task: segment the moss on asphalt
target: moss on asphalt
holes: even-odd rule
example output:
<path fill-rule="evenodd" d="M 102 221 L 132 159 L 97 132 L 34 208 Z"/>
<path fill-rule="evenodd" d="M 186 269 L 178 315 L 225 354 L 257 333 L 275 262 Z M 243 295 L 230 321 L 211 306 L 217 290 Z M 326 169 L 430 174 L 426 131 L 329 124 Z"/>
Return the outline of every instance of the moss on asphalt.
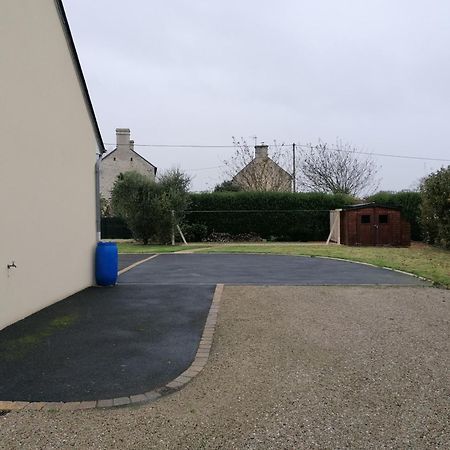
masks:
<path fill-rule="evenodd" d="M 78 318 L 78 314 L 72 313 L 74 314 L 68 314 L 54 318 L 45 323 L 44 323 L 32 332 L 27 334 L 22 334 L 17 337 L 12 337 L 1 342 L 0 343 L 0 359 L 6 361 L 16 361 L 25 357 L 45 339 L 58 331 L 66 328 L 72 325 Z"/>

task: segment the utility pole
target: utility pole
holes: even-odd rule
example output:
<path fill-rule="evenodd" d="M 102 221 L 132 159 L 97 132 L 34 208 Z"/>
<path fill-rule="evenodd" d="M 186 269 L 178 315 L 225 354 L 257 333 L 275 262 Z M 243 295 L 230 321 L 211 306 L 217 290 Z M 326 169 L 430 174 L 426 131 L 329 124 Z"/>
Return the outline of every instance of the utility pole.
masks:
<path fill-rule="evenodd" d="M 293 156 L 292 164 L 293 170 L 293 191 L 295 194 L 296 190 L 296 144 L 294 143 L 292 144 Z"/>

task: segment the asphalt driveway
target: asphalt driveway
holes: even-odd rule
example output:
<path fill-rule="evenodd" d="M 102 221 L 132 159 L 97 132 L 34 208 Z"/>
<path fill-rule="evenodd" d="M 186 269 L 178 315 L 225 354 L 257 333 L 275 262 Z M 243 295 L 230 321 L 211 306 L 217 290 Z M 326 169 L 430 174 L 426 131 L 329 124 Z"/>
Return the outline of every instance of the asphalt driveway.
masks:
<path fill-rule="evenodd" d="M 236 285 L 391 285 L 427 285 L 422 280 L 405 274 L 361 264 L 324 258 L 314 257 L 243 254 L 163 254 L 147 262 L 124 274 L 120 278 L 120 283 L 143 284 L 192 285 L 208 285 L 220 283 Z"/>
<path fill-rule="evenodd" d="M 165 285 L 119 285 L 112 288 L 93 288 L 87 289 L 35 314 L 0 332 L 0 400 L 60 402 L 105 399 L 139 394 L 163 385 L 172 380 L 189 366 L 195 355 L 211 302 L 214 286 L 179 286 L 175 288 Z"/>
<path fill-rule="evenodd" d="M 210 306 L 215 285 L 221 283 L 236 285 L 365 285 L 370 284 L 419 286 L 427 283 L 406 275 L 362 265 L 319 258 L 260 255 L 208 255 L 169 254 L 158 256 L 130 270 L 119 277 L 119 284 L 113 288 L 90 288 L 76 294 L 17 323 L 0 332 L 0 400 L 35 401 L 76 401 L 118 397 L 142 393 L 164 385 L 186 369 L 194 358 Z M 121 257 L 122 261 L 135 262 L 137 258 Z"/>
<path fill-rule="evenodd" d="M 422 287 L 318 286 L 271 287 L 249 286 L 225 286 L 220 307 L 219 320 L 210 357 L 203 371 L 181 390 L 152 403 L 138 407 L 80 411 L 23 411 L 0 417 L 0 449 L 94 448 L 99 449 L 218 449 L 222 450 L 319 449 L 450 449 L 450 443 L 450 327 L 450 291 Z"/>

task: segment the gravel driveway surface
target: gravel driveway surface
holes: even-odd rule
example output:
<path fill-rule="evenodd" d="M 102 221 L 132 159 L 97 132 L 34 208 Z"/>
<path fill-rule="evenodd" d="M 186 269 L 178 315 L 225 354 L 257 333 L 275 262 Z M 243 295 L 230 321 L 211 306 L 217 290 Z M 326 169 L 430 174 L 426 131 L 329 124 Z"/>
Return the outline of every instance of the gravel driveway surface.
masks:
<path fill-rule="evenodd" d="M 132 408 L 67 412 L 12 412 L 0 418 L 0 448 L 78 448 L 235 449 L 376 448 L 421 449 L 450 447 L 450 323 L 450 292 L 438 289 L 410 287 L 241 287 L 226 286 L 210 359 L 204 371 L 183 389 L 154 403 Z"/>

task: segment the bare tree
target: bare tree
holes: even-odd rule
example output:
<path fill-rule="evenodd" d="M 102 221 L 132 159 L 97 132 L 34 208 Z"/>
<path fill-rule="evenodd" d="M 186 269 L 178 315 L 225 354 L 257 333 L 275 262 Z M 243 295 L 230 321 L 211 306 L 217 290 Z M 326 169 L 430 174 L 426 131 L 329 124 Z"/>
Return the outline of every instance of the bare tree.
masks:
<path fill-rule="evenodd" d="M 284 169 L 286 152 L 284 150 L 283 146 L 279 146 L 275 143 L 271 146 L 273 150 L 271 156 L 268 155 L 268 146 L 263 144 L 256 146 L 254 151 L 243 138 L 239 141 L 233 136 L 233 143 L 235 147 L 235 151 L 232 157 L 224 163 L 226 167 L 226 173 L 233 183 L 239 186 L 244 190 L 253 191 L 291 191 L 292 187 L 292 177 L 290 173 Z"/>
<path fill-rule="evenodd" d="M 372 193 L 377 189 L 379 182 L 376 177 L 379 168 L 370 155 L 364 156 L 355 147 L 338 139 L 334 147 L 330 147 L 325 143 L 320 142 L 316 146 L 310 145 L 306 146 L 299 152 L 298 171 L 298 183 L 304 190 L 349 194 L 355 196 Z"/>

